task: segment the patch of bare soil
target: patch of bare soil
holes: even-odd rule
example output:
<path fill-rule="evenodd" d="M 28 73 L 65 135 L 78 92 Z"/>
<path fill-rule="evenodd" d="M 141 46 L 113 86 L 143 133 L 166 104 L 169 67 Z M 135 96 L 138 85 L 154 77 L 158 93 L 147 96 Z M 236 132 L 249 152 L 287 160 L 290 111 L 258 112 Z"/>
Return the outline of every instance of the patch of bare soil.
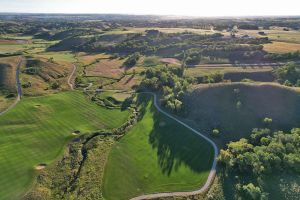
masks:
<path fill-rule="evenodd" d="M 164 63 L 174 64 L 176 65 L 180 64 L 180 61 L 178 59 L 172 58 L 163 58 L 159 60 Z"/>

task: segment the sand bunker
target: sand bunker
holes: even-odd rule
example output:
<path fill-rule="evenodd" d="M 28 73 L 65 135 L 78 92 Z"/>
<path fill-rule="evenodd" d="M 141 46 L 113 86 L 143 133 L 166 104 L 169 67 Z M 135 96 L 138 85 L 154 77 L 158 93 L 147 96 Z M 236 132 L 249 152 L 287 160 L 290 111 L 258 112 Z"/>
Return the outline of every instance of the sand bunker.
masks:
<path fill-rule="evenodd" d="M 35 167 L 36 170 L 40 170 L 44 169 L 47 165 L 45 164 L 40 164 L 36 166 Z"/>
<path fill-rule="evenodd" d="M 73 132 L 72 135 L 79 135 L 80 133 L 81 132 L 77 130 Z"/>

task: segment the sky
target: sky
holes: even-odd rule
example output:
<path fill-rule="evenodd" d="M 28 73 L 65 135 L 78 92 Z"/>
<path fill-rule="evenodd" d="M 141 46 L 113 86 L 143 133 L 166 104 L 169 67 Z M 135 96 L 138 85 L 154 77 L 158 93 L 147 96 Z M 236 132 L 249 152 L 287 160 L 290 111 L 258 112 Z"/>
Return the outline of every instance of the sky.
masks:
<path fill-rule="evenodd" d="M 124 14 L 139 14 L 170 15 L 193 16 L 247 16 L 292 15 L 300 15 L 300 0 L 231 0 L 0 0 L 0 12 L 10 12 L 33 13 L 101 13 Z"/>

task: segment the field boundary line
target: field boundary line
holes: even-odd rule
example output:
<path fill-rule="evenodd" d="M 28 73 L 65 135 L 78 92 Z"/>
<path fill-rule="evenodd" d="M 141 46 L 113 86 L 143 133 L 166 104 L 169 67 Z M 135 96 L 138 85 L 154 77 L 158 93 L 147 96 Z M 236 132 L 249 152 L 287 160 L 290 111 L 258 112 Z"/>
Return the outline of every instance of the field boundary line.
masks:
<path fill-rule="evenodd" d="M 0 116 L 6 113 L 10 110 L 14 108 L 18 103 L 21 99 L 22 94 L 21 93 L 21 85 L 19 76 L 20 72 L 20 67 L 22 63 L 22 57 L 20 57 L 18 63 L 16 67 L 16 85 L 17 93 L 17 97 L 13 104 L 11 104 L 8 108 L 1 112 L 0 111 Z"/>
<path fill-rule="evenodd" d="M 165 115 L 170 118 L 174 120 L 190 130 L 204 139 L 212 145 L 214 149 L 214 158 L 212 166 L 209 175 L 205 184 L 200 188 L 194 191 L 180 192 L 168 192 L 149 194 L 143 195 L 132 198 L 130 199 L 133 200 L 141 200 L 159 198 L 163 197 L 184 196 L 198 195 L 208 190 L 210 186 L 213 182 L 215 177 L 218 153 L 218 148 L 214 142 L 209 138 L 191 127 L 168 113 L 161 109 L 157 103 L 157 95 L 151 92 L 140 92 L 143 93 L 150 94 L 154 96 L 154 105 L 157 110 Z"/>

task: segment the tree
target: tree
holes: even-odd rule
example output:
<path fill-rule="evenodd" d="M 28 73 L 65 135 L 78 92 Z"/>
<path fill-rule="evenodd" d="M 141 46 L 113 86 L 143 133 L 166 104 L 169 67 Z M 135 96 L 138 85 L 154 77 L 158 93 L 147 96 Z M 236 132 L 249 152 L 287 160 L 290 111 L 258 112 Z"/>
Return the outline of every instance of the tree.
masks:
<path fill-rule="evenodd" d="M 140 54 L 138 53 L 134 53 L 133 55 L 129 56 L 125 62 L 124 61 L 124 66 L 130 68 L 128 67 L 133 67 L 135 64 L 136 66 L 136 64 L 140 57 Z"/>
<path fill-rule="evenodd" d="M 263 123 L 267 126 L 270 126 L 271 125 L 273 120 L 270 118 L 267 117 L 263 119 Z"/>
<path fill-rule="evenodd" d="M 267 194 L 263 192 L 262 191 L 259 187 L 256 186 L 252 183 L 250 183 L 246 185 L 242 185 L 238 184 L 237 186 L 237 190 L 238 188 L 240 194 L 243 199 L 252 200 L 258 200 L 267 199 Z"/>
<path fill-rule="evenodd" d="M 220 133 L 218 129 L 213 129 L 211 133 L 212 136 L 215 137 L 219 137 L 220 135 Z"/>

